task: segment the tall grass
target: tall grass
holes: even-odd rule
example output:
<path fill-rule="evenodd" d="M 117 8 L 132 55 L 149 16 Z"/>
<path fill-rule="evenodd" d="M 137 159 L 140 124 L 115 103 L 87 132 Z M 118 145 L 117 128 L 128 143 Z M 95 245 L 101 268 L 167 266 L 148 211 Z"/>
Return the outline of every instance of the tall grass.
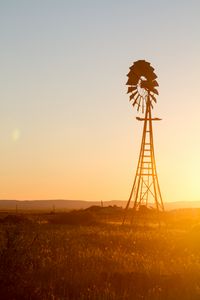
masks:
<path fill-rule="evenodd" d="M 192 221 L 190 227 L 179 226 L 173 222 L 160 228 L 146 225 L 134 227 L 105 224 L 99 224 L 90 226 L 53 224 L 39 224 L 35 222 L 28 222 L 16 224 L 2 223 L 0 227 L 0 299 L 86 299 L 102 300 L 107 299 L 148 299 L 191 300 L 200 299 L 200 232 L 196 218 L 196 228 Z"/>

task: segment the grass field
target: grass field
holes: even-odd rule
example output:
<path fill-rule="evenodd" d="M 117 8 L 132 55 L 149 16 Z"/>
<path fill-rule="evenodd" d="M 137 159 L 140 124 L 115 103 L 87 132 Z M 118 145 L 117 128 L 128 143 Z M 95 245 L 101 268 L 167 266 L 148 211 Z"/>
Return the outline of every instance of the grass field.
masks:
<path fill-rule="evenodd" d="M 70 215 L 66 213 L 46 214 L 36 214 L 32 213 L 14 216 L 1 215 L 0 232 L 0 299 L 95 299 L 99 300 L 110 299 L 148 299 L 191 300 L 200 299 L 200 211 L 196 209 L 167 213 L 161 217 L 161 226 L 152 221 L 153 217 L 137 215 L 133 226 L 121 226 L 118 222 L 122 216 L 122 211 L 116 210 L 104 213 L 89 211 L 79 211 Z"/>

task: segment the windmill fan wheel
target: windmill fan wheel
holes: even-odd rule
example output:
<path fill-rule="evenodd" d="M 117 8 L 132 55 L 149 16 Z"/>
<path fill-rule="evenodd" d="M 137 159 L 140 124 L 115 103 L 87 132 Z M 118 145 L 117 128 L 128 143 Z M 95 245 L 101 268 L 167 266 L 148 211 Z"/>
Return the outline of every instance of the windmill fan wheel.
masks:
<path fill-rule="evenodd" d="M 154 68 L 150 65 L 150 63 L 144 60 L 139 60 L 135 62 L 134 62 L 132 66 L 129 68 L 130 70 L 128 74 L 127 73 L 128 79 L 126 85 L 128 85 L 128 89 L 127 93 L 130 93 L 130 100 L 132 103 L 133 107 L 136 106 L 138 111 L 141 109 L 143 114 L 144 110 L 146 104 L 147 106 L 147 102 L 149 99 L 151 107 L 153 108 L 153 102 L 157 103 L 156 102 L 156 98 L 155 95 L 158 95 L 158 90 L 155 88 L 159 86 L 157 81 L 156 80 L 157 76 L 154 72 Z"/>

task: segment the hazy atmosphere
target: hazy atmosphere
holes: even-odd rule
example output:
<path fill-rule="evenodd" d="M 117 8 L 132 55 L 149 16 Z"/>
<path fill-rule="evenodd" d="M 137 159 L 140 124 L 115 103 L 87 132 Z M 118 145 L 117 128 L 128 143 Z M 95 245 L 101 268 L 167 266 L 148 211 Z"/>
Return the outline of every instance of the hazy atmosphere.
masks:
<path fill-rule="evenodd" d="M 159 88 L 159 98 L 152 115 L 162 118 L 161 122 L 154 124 L 154 137 L 157 168 L 164 201 L 200 200 L 199 170 L 200 166 L 200 121 L 199 117 L 200 105 L 199 97 L 200 93 L 200 40 L 199 36 L 200 20 L 200 1 L 113 1 L 78 1 L 74 0 L 12 1 L 0 1 L 1 70 L 0 75 L 1 84 L 0 95 L 0 199 L 59 199 L 108 200 L 128 198 L 135 173 L 141 138 L 142 124 L 134 119 L 139 114 L 131 107 L 126 94 L 126 75 L 133 61 L 144 59 L 151 62 L 158 76 Z"/>
<path fill-rule="evenodd" d="M 200 186 L 199 181 L 200 159 L 200 83 L 200 1 L 190 0 L 137 0 L 1 0 L 0 5 L 0 79 L 1 83 L 0 94 L 0 299 L 11 300 L 200 300 Z"/>

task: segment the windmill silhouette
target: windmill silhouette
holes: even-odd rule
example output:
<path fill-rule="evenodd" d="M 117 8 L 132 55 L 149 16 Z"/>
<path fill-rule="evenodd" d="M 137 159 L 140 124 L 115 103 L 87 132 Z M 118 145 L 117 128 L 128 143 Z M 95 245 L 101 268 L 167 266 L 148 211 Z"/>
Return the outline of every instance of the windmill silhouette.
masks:
<path fill-rule="evenodd" d="M 126 206 L 123 221 L 123 225 L 127 220 L 127 213 L 132 200 L 133 204 L 133 213 L 143 207 L 149 207 L 150 205 L 154 205 L 157 211 L 164 211 L 164 207 L 159 184 L 158 179 L 155 160 L 153 136 L 153 131 L 152 122 L 162 120 L 159 118 L 152 118 L 152 114 L 153 104 L 157 102 L 156 99 L 158 84 L 156 80 L 157 76 L 154 72 L 154 68 L 150 64 L 150 63 L 144 60 L 137 60 L 130 68 L 126 85 L 128 85 L 128 89 L 127 93 L 130 93 L 130 100 L 133 106 L 137 108 L 137 111 L 141 111 L 145 114 L 144 118 L 136 117 L 137 121 L 144 121 L 141 147 L 135 177 L 129 198 Z"/>

